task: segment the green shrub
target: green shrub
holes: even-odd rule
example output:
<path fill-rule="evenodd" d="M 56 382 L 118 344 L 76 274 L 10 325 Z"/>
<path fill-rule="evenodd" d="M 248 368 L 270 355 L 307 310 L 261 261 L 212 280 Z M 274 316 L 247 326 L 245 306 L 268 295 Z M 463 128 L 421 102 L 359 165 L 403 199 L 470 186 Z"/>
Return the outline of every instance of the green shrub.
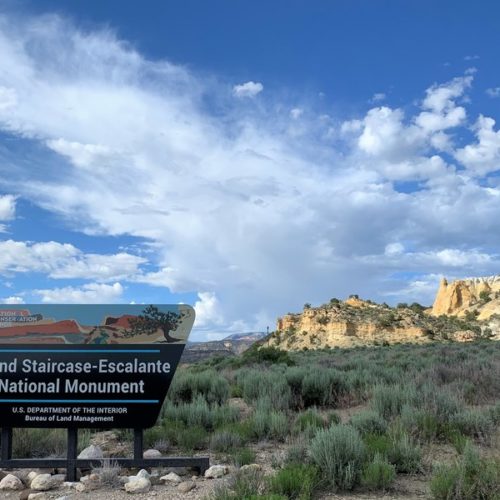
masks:
<path fill-rule="evenodd" d="M 328 429 L 319 431 L 311 442 L 310 449 L 311 456 L 313 461 L 320 469 L 324 478 L 334 489 L 347 490 L 351 489 L 358 483 L 362 466 L 365 456 L 365 446 L 357 430 L 350 426 L 346 425 L 334 425 Z"/>
<path fill-rule="evenodd" d="M 392 446 L 392 441 L 389 436 L 385 435 L 373 434 L 367 434 L 363 436 L 363 440 L 365 444 L 368 458 L 372 459 L 377 454 L 387 457 L 388 456 Z"/>
<path fill-rule="evenodd" d="M 62 429 L 54 429 L 20 428 L 13 431 L 12 451 L 15 458 L 21 458 L 64 457 L 66 452 L 67 445 L 66 440 L 66 432 Z"/>
<path fill-rule="evenodd" d="M 494 429 L 494 424 L 489 414 L 480 410 L 474 409 L 467 410 L 464 410 L 458 413 L 452 418 L 451 423 L 454 429 L 455 429 L 462 434 L 479 440 L 485 442 L 489 442 Z"/>
<path fill-rule="evenodd" d="M 368 463 L 364 469 L 362 475 L 362 484 L 369 489 L 374 490 L 386 490 L 391 486 L 396 476 L 395 466 L 387 462 L 387 458 L 377 453 L 376 453 L 371 462 Z"/>
<path fill-rule="evenodd" d="M 291 443 L 286 452 L 284 460 L 284 464 L 304 464 L 309 462 L 310 460 L 308 453 L 308 443 L 303 439 L 297 439 Z"/>
<path fill-rule="evenodd" d="M 289 431 L 288 417 L 284 413 L 272 411 L 269 415 L 268 435 L 266 436 L 269 438 L 278 441 L 284 441 Z"/>
<path fill-rule="evenodd" d="M 242 441 L 239 435 L 226 431 L 214 433 L 210 440 L 210 447 L 211 451 L 216 452 L 228 452 L 235 449 L 241 446 Z"/>
<path fill-rule="evenodd" d="M 208 439 L 208 435 L 206 431 L 203 427 L 199 426 L 191 426 L 191 427 L 182 429 L 178 432 L 176 440 L 178 445 L 182 450 L 187 451 L 198 450 L 203 449 L 206 447 Z"/>
<path fill-rule="evenodd" d="M 249 448 L 242 448 L 235 450 L 232 454 L 232 458 L 233 462 L 237 467 L 241 467 L 241 466 L 250 464 L 255 462 L 256 456 L 255 452 Z"/>
<path fill-rule="evenodd" d="M 500 496 L 500 461 L 481 459 L 475 449 L 468 443 L 460 460 L 451 465 L 442 465 L 437 468 L 431 481 L 431 492 L 434 499 L 439 500 L 457 499 L 464 500 L 497 500 Z"/>
<path fill-rule="evenodd" d="M 379 385 L 374 387 L 372 397 L 372 406 L 375 411 L 385 419 L 387 420 L 400 415 L 402 410 L 405 405 L 412 405 L 416 398 L 415 388 L 411 386 L 393 385 Z"/>
<path fill-rule="evenodd" d="M 277 472 L 277 474 L 269 479 L 269 491 L 274 494 L 282 495 L 288 499 L 310 500 L 318 483 L 318 470 L 316 467 L 309 465 L 289 464 Z"/>
<path fill-rule="evenodd" d="M 387 423 L 376 411 L 367 410 L 359 413 L 351 417 L 350 424 L 355 428 L 362 434 L 384 434 L 387 430 Z"/>
<path fill-rule="evenodd" d="M 210 404 L 223 404 L 229 396 L 230 389 L 228 381 L 214 370 L 210 369 L 199 372 L 192 372 L 185 370 L 178 370 L 175 375 L 168 393 L 168 399 L 176 404 L 193 402 L 199 396 L 203 396 L 203 399 Z"/>
<path fill-rule="evenodd" d="M 317 430 L 325 427 L 325 420 L 316 410 L 312 409 L 308 409 L 297 416 L 294 422 L 293 427 L 293 433 L 305 433 L 308 437 L 313 437 Z"/>
<path fill-rule="evenodd" d="M 421 471 L 421 455 L 422 457 L 421 449 L 407 434 L 403 433 L 402 435 L 392 439 L 391 446 L 388 453 L 388 459 L 396 468 L 397 472 L 410 473 L 415 473 Z"/>
<path fill-rule="evenodd" d="M 346 380 L 342 372 L 334 369 L 322 369 L 311 371 L 305 375 L 302 381 L 301 393 L 303 402 L 305 407 L 316 406 L 329 406 L 334 407 L 337 405 L 339 398 L 347 392 Z"/>

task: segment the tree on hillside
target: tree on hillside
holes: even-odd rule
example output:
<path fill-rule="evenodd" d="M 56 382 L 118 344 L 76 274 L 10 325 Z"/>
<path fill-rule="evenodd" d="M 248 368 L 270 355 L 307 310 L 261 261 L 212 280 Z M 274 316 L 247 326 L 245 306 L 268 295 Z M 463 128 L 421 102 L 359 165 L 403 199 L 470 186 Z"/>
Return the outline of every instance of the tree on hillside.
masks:
<path fill-rule="evenodd" d="M 131 328 L 126 336 L 140 335 L 141 334 L 151 335 L 160 330 L 162 331 L 166 341 L 170 343 L 181 340 L 170 336 L 170 332 L 175 331 L 182 322 L 184 314 L 171 311 L 165 312 L 160 311 L 156 306 L 150 305 L 143 312 L 143 314 L 129 320 Z"/>

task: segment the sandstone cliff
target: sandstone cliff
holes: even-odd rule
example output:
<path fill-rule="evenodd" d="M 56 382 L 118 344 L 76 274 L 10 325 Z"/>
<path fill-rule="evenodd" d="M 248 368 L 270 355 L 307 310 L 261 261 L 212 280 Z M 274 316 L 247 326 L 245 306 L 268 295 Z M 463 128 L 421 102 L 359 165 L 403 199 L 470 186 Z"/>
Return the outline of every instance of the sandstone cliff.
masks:
<path fill-rule="evenodd" d="M 278 319 L 276 331 L 268 338 L 264 345 L 277 347 L 288 350 L 314 349 L 332 347 L 350 347 L 364 345 L 378 345 L 400 343 L 424 343 L 440 340 L 470 341 L 487 333 L 476 318 L 470 318 L 466 321 L 460 318 L 443 316 L 435 317 L 426 313 L 425 308 L 416 303 L 409 306 L 402 304 L 396 308 L 361 300 L 355 295 L 344 301 L 334 299 L 329 303 L 316 308 L 306 305 L 302 313 L 288 314 Z"/>
<path fill-rule="evenodd" d="M 496 314 L 500 314 L 500 275 L 480 278 L 472 278 L 454 281 L 450 283 L 444 278 L 441 281 L 431 312 L 432 316 L 447 315 L 454 315 L 460 317 L 470 316 L 472 314 L 476 315 L 478 320 L 487 320 Z"/>

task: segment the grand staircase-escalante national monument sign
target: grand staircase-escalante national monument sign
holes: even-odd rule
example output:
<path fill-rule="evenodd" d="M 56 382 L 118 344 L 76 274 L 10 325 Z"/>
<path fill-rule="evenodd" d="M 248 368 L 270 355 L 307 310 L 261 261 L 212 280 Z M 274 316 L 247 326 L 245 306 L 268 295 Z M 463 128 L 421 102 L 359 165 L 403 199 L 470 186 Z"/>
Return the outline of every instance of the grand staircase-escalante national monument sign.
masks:
<path fill-rule="evenodd" d="M 2 427 L 110 427 L 146 428 L 154 425 L 169 387 L 193 324 L 195 313 L 188 305 L 31 305 L 0 308 L 0 415 Z"/>

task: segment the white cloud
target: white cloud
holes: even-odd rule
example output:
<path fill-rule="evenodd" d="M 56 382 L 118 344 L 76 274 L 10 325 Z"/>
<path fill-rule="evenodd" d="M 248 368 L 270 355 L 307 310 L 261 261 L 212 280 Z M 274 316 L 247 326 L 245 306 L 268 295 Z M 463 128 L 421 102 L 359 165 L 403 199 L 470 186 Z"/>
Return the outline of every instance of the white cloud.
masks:
<path fill-rule="evenodd" d="M 198 292 L 202 329 L 265 328 L 269 318 L 300 308 L 305 300 L 315 303 L 356 292 L 375 299 L 411 280 L 404 278 L 394 285 L 388 277 L 407 268 L 418 276 L 453 271 L 455 275 L 498 272 L 498 259 L 488 249 L 500 247 L 499 188 L 486 184 L 449 164 L 439 151 L 454 151 L 454 135 L 464 131 L 467 115 L 464 97 L 473 77 L 462 77 L 429 88 L 416 114 L 408 107 L 375 106 L 364 115 L 334 125 L 342 134 L 326 133 L 333 123 L 320 120 L 305 107 L 299 125 L 290 126 L 290 103 L 271 102 L 272 106 L 248 108 L 248 104 L 227 94 L 227 84 L 201 78 L 185 68 L 162 61 L 150 61 L 107 31 L 81 33 L 65 20 L 53 17 L 17 23 L 2 21 L 0 32 L 0 86 L 13 90 L 15 103 L 0 108 L 0 128 L 26 141 L 26 153 L 8 178 L 0 177 L 0 186 L 63 218 L 75 229 L 93 235 L 131 236 L 149 244 L 157 269 L 146 268 L 138 257 L 125 253 L 106 255 L 84 253 L 73 246 L 56 243 L 3 242 L 0 251 L 0 269 L 6 273 L 37 271 L 53 277 L 142 283 L 167 287 L 174 292 Z M 69 287 L 37 291 L 44 301 L 120 300 L 122 286 L 94 283 L 81 288 Z M 234 89 L 236 97 L 251 97 L 262 90 L 262 84 L 248 82 Z M 213 116 L 205 103 L 213 96 L 223 115 Z M 30 164 L 30 146 L 38 146 Z"/>
<path fill-rule="evenodd" d="M 290 112 L 290 117 L 293 119 L 297 119 L 301 117 L 304 111 L 303 109 L 299 108 L 292 108 Z"/>
<path fill-rule="evenodd" d="M 0 303 L 5 304 L 23 304 L 25 303 L 23 298 L 18 296 L 12 296 L 1 299 L 0 298 Z"/>
<path fill-rule="evenodd" d="M 385 100 L 387 96 L 386 95 L 385 93 L 379 92 L 381 93 L 376 93 L 372 96 L 371 101 L 375 103 Z"/>
<path fill-rule="evenodd" d="M 208 325 L 223 325 L 223 317 L 220 309 L 220 305 L 215 293 L 211 292 L 199 292 L 198 294 L 199 300 L 195 302 L 194 306 L 196 313 L 196 327 L 205 327 Z"/>
<path fill-rule="evenodd" d="M 494 131 L 495 120 L 481 115 L 477 121 L 475 127 L 478 143 L 467 145 L 463 148 L 457 150 L 455 156 L 472 174 L 482 176 L 488 173 L 500 170 L 500 130 Z"/>
<path fill-rule="evenodd" d="M 0 273 L 4 274 L 38 272 L 46 273 L 49 277 L 57 279 L 81 278 L 102 281 L 113 281 L 135 275 L 139 272 L 139 267 L 146 259 L 125 253 L 121 253 L 109 255 L 85 254 L 70 244 L 63 244 L 53 241 L 49 242 L 33 243 L 10 240 L 0 241 Z"/>
<path fill-rule="evenodd" d="M 237 97 L 254 97 L 263 91 L 264 87 L 263 87 L 262 83 L 258 82 L 249 81 L 243 84 L 235 85 L 233 88 L 233 94 Z"/>
<path fill-rule="evenodd" d="M 4 221 L 13 219 L 15 217 L 16 207 L 16 197 L 12 195 L 0 195 L 0 220 Z"/>
<path fill-rule="evenodd" d="M 80 288 L 70 286 L 61 288 L 34 290 L 34 294 L 40 297 L 42 303 L 71 304 L 85 304 L 114 303 L 120 301 L 124 290 L 121 284 L 117 282 L 111 285 L 94 283 L 85 284 Z"/>
<path fill-rule="evenodd" d="M 486 93 L 489 97 L 494 98 L 500 97 L 500 87 L 491 87 L 493 88 L 488 88 L 486 91 Z"/>

